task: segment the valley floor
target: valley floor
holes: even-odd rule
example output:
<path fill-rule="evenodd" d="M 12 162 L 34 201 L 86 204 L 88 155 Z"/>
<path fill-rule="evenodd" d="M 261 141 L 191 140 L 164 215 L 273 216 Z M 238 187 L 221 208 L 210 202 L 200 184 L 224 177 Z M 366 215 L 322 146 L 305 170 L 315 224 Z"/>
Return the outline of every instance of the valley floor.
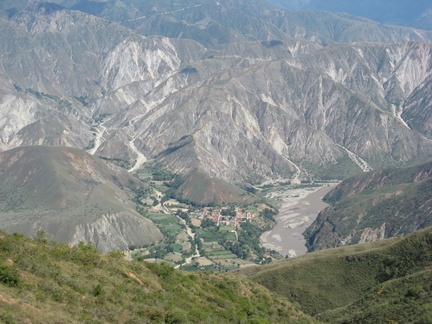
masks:
<path fill-rule="evenodd" d="M 272 199 L 276 198 L 279 202 L 279 213 L 275 218 L 277 222 L 276 226 L 270 231 L 263 233 L 260 239 L 263 247 L 277 251 L 284 256 L 292 257 L 301 255 L 306 253 L 307 249 L 305 245 L 305 240 L 302 234 L 306 229 L 314 221 L 321 210 L 328 206 L 322 199 L 336 184 L 334 183 L 326 183 L 316 187 L 294 188 L 279 189 L 268 194 L 268 198 Z"/>

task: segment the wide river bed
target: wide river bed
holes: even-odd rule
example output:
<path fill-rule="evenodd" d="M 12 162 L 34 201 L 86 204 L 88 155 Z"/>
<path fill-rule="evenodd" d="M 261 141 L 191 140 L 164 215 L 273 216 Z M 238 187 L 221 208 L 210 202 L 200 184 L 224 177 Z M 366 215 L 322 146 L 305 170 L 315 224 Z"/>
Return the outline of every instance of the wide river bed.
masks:
<path fill-rule="evenodd" d="M 264 233 L 261 237 L 261 243 L 264 247 L 278 251 L 284 256 L 292 257 L 301 255 L 306 253 L 307 249 L 305 245 L 305 240 L 302 234 L 312 223 L 316 218 L 319 212 L 328 205 L 321 200 L 336 184 L 326 184 L 319 188 L 291 189 L 277 191 L 270 194 L 271 197 L 279 197 L 283 200 L 279 209 L 279 213 L 275 218 L 277 222 L 276 226 L 270 231 Z"/>

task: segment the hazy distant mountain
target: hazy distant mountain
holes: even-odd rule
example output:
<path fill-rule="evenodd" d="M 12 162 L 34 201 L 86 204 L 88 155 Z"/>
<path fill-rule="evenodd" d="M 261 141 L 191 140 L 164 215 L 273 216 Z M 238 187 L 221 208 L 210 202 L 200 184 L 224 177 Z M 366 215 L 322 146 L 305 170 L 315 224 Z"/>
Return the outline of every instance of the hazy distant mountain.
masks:
<path fill-rule="evenodd" d="M 49 239 L 72 244 L 82 242 L 92 242 L 103 252 L 125 250 L 130 246 L 141 246 L 163 239 L 159 230 L 153 223 L 136 212 L 135 207 L 130 201 L 135 195 L 134 190 L 145 189 L 146 185 L 139 181 L 124 170 L 77 149 L 49 146 L 31 146 L 18 148 L 0 153 L 0 221 L 2 229 L 32 236 L 39 230 L 45 231 Z"/>
<path fill-rule="evenodd" d="M 286 9 L 317 10 L 325 10 L 335 12 L 344 12 L 359 16 L 365 17 L 378 22 L 386 24 L 409 26 L 417 28 L 432 29 L 432 18 L 430 12 L 432 9 L 432 3 L 427 0 L 399 0 L 390 2 L 387 0 L 360 0 L 356 1 L 336 0 L 331 1 L 321 0 L 267 0 L 267 2 Z"/>
<path fill-rule="evenodd" d="M 335 42 L 346 42 L 361 41 L 384 42 L 414 41 L 432 39 L 431 34 L 400 27 L 387 27 L 362 18 L 347 15 L 321 11 L 287 11 L 271 6 L 263 0 L 222 0 L 216 1 L 194 0 L 161 1 L 157 0 L 142 1 L 128 0 L 115 1 L 111 0 L 98 1 L 80 0 L 51 0 L 67 8 L 78 10 L 114 21 L 118 22 L 145 35 L 158 35 L 174 38 L 182 38 L 193 39 L 208 47 L 227 43 L 260 40 L 286 39 L 292 37 L 305 39 L 324 44 Z M 16 3 L 10 0 L 6 0 L 4 7 L 8 7 L 7 13 L 10 17 L 16 12 L 16 8 L 22 8 L 24 1 Z"/>

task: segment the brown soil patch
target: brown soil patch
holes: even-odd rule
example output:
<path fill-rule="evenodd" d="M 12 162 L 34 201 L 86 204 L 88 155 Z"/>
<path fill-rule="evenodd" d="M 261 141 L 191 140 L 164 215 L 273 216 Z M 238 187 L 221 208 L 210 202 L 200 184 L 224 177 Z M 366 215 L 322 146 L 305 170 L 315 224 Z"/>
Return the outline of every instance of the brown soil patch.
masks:
<path fill-rule="evenodd" d="M 5 303 L 10 304 L 15 303 L 15 300 L 12 298 L 11 297 L 0 294 L 0 301 L 4 302 Z"/>
<path fill-rule="evenodd" d="M 197 259 L 197 262 L 202 266 L 206 266 L 214 264 L 212 263 L 214 262 L 206 258 L 202 257 L 201 257 Z"/>
<path fill-rule="evenodd" d="M 195 227 L 200 227 L 202 222 L 202 221 L 196 218 L 191 218 L 191 221 L 192 225 L 197 226 Z"/>
<path fill-rule="evenodd" d="M 126 275 L 135 280 L 142 285 L 144 285 L 144 283 L 136 276 L 137 275 L 131 272 L 126 272 Z"/>

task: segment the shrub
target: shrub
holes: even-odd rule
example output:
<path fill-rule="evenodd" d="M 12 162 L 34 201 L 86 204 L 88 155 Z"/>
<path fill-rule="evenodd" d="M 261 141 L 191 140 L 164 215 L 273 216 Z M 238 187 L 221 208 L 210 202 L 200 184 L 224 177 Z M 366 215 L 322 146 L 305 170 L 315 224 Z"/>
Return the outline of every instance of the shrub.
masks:
<path fill-rule="evenodd" d="M 125 256 L 122 251 L 118 250 L 117 251 L 113 251 L 108 253 L 108 256 L 112 258 L 119 259 L 123 259 Z"/>
<path fill-rule="evenodd" d="M 15 324 L 16 322 L 13 317 L 12 315 L 8 314 L 0 316 L 0 319 L 1 323 L 10 324 Z"/>
<path fill-rule="evenodd" d="M 15 268 L 10 267 L 12 266 L 1 265 L 0 268 L 0 282 L 6 285 L 11 287 L 15 287 L 18 286 L 19 282 L 19 275 Z"/>
<path fill-rule="evenodd" d="M 167 314 L 165 321 L 165 323 L 171 323 L 169 324 L 180 323 L 187 323 L 189 322 L 187 317 L 183 312 L 176 310 L 173 311 Z"/>
<path fill-rule="evenodd" d="M 47 238 L 46 234 L 43 230 L 39 230 L 36 234 L 35 237 L 35 241 L 36 241 L 40 243 L 45 243 L 47 242 Z"/>
<path fill-rule="evenodd" d="M 102 296 L 104 295 L 104 291 L 101 285 L 99 284 L 94 288 L 93 292 L 93 296 L 98 297 L 98 296 Z"/>
<path fill-rule="evenodd" d="M 155 274 L 160 278 L 165 280 L 169 278 L 174 273 L 175 269 L 166 263 L 164 262 L 160 263 L 162 264 L 150 263 L 146 266 Z"/>

